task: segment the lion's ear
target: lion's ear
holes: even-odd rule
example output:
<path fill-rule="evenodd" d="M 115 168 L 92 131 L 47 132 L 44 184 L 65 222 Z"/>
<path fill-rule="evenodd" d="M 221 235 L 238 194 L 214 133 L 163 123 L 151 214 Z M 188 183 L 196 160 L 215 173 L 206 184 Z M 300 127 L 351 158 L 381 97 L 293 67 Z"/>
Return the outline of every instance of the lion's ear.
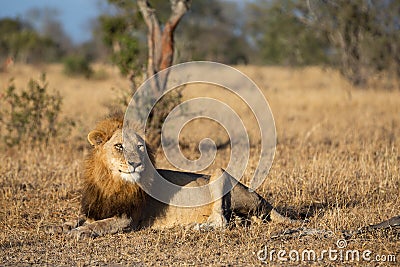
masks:
<path fill-rule="evenodd" d="M 96 146 L 102 144 L 105 138 L 105 136 L 104 132 L 96 130 L 94 130 L 90 132 L 87 137 L 88 140 L 91 145 Z"/>

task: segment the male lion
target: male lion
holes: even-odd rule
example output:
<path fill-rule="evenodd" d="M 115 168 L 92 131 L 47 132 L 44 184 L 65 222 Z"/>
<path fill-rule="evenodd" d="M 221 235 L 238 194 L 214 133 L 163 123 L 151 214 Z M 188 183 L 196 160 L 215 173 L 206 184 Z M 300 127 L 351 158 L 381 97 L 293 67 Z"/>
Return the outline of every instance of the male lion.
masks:
<path fill-rule="evenodd" d="M 129 135 L 129 142 L 122 143 L 122 137 L 123 115 L 113 115 L 98 123 L 95 129 L 88 134 L 88 140 L 93 147 L 85 162 L 84 178 L 81 205 L 81 210 L 85 219 L 74 225 L 71 233 L 78 236 L 97 236 L 124 230 L 139 229 L 145 227 L 170 227 L 176 225 L 193 225 L 197 228 L 216 228 L 226 226 L 232 213 L 249 218 L 256 216 L 262 220 L 277 220 L 287 222 L 292 220 L 282 216 L 261 196 L 236 180 L 227 173 L 220 170 L 209 176 L 168 170 L 157 170 L 164 178 L 173 183 L 186 187 L 202 186 L 214 181 L 222 175 L 222 182 L 208 192 L 209 196 L 194 196 L 201 198 L 216 196 L 222 196 L 212 203 L 197 207 L 179 207 L 166 204 L 155 199 L 148 194 L 138 185 L 139 181 L 145 179 L 151 181 L 155 174 L 154 169 L 149 167 L 155 162 L 152 155 L 146 157 L 146 150 L 150 150 L 141 135 L 136 132 Z M 228 183 L 236 184 L 231 191 L 223 196 L 221 193 L 223 188 Z M 171 198 L 180 192 L 173 192 Z"/>

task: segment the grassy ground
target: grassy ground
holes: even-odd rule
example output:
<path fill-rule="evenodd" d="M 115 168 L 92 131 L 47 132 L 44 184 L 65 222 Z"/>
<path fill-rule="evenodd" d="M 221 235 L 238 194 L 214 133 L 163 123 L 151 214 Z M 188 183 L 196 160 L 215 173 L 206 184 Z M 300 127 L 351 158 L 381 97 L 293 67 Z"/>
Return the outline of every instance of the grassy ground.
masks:
<path fill-rule="evenodd" d="M 257 255 L 264 256 L 262 249 L 267 248 L 269 254 L 273 250 L 297 251 L 314 250 L 319 253 L 323 250 L 338 249 L 336 242 L 342 238 L 341 229 L 354 229 L 399 215 L 400 165 L 400 91 L 381 90 L 379 82 L 373 89 L 361 90 L 352 88 L 333 71 L 309 68 L 299 70 L 267 67 L 239 67 L 259 85 L 268 100 L 275 118 L 278 140 L 274 162 L 267 178 L 258 191 L 283 212 L 300 217 L 306 215 L 310 218 L 309 226 L 332 231 L 331 235 L 326 237 L 319 235 L 313 236 L 270 239 L 272 235 L 290 226 L 274 223 L 257 225 L 232 227 L 223 231 L 199 232 L 180 227 L 162 230 L 146 230 L 78 241 L 74 240 L 63 234 L 46 234 L 46 226 L 57 225 L 78 215 L 79 211 L 81 164 L 88 147 L 83 144 L 88 131 L 107 111 L 104 105 L 113 93 L 111 88 L 127 87 L 128 83 L 108 67 L 100 67 L 103 79 L 89 80 L 65 77 L 61 72 L 61 66 L 42 66 L 47 73 L 50 87 L 58 89 L 64 97 L 64 115 L 76 118 L 78 122 L 76 135 L 68 145 L 54 144 L 46 148 L 22 146 L 0 152 L 0 265 L 103 265 L 107 264 L 142 265 L 255 265 L 262 264 Z M 400 242 L 398 234 L 390 232 L 371 235 L 356 236 L 348 240 L 342 254 L 348 249 L 360 251 L 359 261 L 347 261 L 344 255 L 343 259 L 329 260 L 327 255 L 321 262 L 300 262 L 306 264 L 341 265 L 345 264 L 374 265 L 398 264 L 400 260 Z M 7 73 L 0 73 L 1 89 L 12 76 L 20 86 L 25 85 L 29 77 L 38 77 L 41 69 L 17 65 Z M 181 133 L 191 143 L 202 137 L 204 129 L 215 129 L 195 122 Z M 228 163 L 229 147 L 220 152 L 212 167 L 223 167 Z M 258 135 L 245 108 L 239 112 L 250 121 L 247 128 L 256 139 Z M 253 156 L 245 176 L 250 176 L 255 167 L 258 157 Z M 190 145 L 184 148 L 184 154 L 196 155 L 196 146 Z M 371 251 L 371 261 L 365 262 L 360 256 L 366 249 Z M 170 166 L 162 156 L 158 155 L 159 167 Z M 270 264 L 280 263 L 275 252 L 273 260 L 266 259 Z M 253 142 L 252 155 L 257 155 L 257 142 Z M 234 98 L 231 102 L 241 110 L 241 106 Z M 184 94 L 186 98 L 193 97 L 188 89 Z M 227 98 L 221 93 L 214 93 L 217 98 Z M 386 262 L 378 260 L 377 256 L 386 256 Z M 396 262 L 390 263 L 391 255 L 396 256 Z M 285 264 L 298 265 L 297 261 L 290 261 Z"/>

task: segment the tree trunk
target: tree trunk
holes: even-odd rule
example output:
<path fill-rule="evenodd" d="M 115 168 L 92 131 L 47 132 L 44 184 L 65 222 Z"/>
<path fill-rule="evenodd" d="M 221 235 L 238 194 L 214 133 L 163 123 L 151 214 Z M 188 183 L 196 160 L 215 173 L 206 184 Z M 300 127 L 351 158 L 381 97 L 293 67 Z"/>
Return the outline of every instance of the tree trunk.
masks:
<path fill-rule="evenodd" d="M 137 2 L 140 11 L 147 26 L 148 30 L 147 38 L 148 44 L 148 59 L 147 74 L 148 78 L 165 69 L 171 66 L 173 62 L 174 48 L 174 32 L 179 22 L 190 6 L 192 0 L 170 0 L 171 4 L 171 14 L 165 25 L 163 30 L 161 30 L 160 24 L 154 10 L 151 6 L 148 0 L 138 0 Z M 158 83 L 157 89 L 160 90 L 160 86 Z"/>
<path fill-rule="evenodd" d="M 151 6 L 148 0 L 139 0 L 137 1 L 139 9 L 148 28 L 147 38 L 148 46 L 148 53 L 147 78 L 149 78 L 161 71 L 166 69 L 172 66 L 174 54 L 174 32 L 182 17 L 188 10 L 191 4 L 191 0 L 170 0 L 171 6 L 171 14 L 169 18 L 166 22 L 162 30 L 154 9 Z M 151 111 L 148 120 L 148 127 L 152 129 L 151 134 L 147 138 L 152 146 L 157 149 L 161 142 L 161 135 L 160 137 L 161 127 L 165 118 L 173 107 L 167 104 L 161 108 L 156 108 Z M 162 75 L 158 75 L 156 79 L 151 79 L 151 98 L 157 99 L 164 90 L 167 82 L 169 72 L 163 72 Z M 175 99 L 164 99 L 163 101 L 174 103 Z M 140 106 L 147 106 L 147 103 L 139 103 Z M 147 102 L 148 99 L 138 100 L 141 101 Z"/>

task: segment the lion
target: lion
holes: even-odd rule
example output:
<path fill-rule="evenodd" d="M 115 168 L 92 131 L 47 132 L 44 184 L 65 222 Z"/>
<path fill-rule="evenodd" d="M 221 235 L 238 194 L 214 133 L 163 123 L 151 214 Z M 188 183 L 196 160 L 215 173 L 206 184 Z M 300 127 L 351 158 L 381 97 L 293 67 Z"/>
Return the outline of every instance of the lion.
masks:
<path fill-rule="evenodd" d="M 92 237 L 145 228 L 166 228 L 181 225 L 192 226 L 196 229 L 206 229 L 223 228 L 227 226 L 233 214 L 245 218 L 256 218 L 263 221 L 275 220 L 281 222 L 292 222 L 294 221 L 278 213 L 271 204 L 258 194 L 241 183 L 224 171 L 220 169 L 209 175 L 151 168 L 155 163 L 153 154 L 150 147 L 144 139 L 142 134 L 136 129 L 129 136 L 129 141 L 123 143 L 123 115 L 117 114 L 100 121 L 87 137 L 92 148 L 84 164 L 84 172 L 81 205 L 82 218 L 76 223 L 70 225 L 69 232 L 79 237 L 86 236 Z M 144 191 L 139 184 L 141 180 L 152 181 L 155 175 L 155 171 L 172 183 L 185 187 L 191 187 L 207 185 L 221 177 L 223 182 L 218 183 L 202 196 L 194 196 L 200 198 L 215 197 L 215 201 L 201 206 L 193 207 L 180 207 L 167 204 L 157 200 Z M 222 195 L 223 187 L 229 184 L 236 185 L 227 194 Z M 173 192 L 171 196 L 175 198 L 178 192 Z"/>

